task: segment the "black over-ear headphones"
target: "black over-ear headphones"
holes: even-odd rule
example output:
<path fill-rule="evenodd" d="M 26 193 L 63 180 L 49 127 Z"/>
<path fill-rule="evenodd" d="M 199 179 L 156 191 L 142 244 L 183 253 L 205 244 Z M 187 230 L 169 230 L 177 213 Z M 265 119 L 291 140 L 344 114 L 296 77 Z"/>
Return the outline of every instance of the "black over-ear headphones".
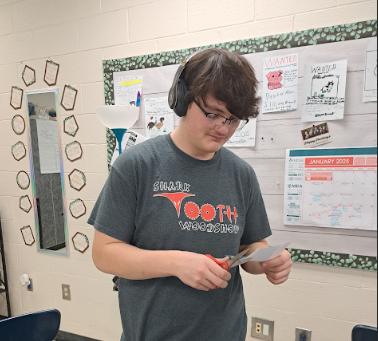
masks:
<path fill-rule="evenodd" d="M 200 52 L 205 50 L 199 50 L 190 55 L 179 67 L 175 75 L 172 86 L 169 92 L 168 101 L 170 107 L 180 118 L 186 115 L 188 108 L 188 104 L 185 103 L 185 96 L 188 90 L 186 85 L 185 78 L 186 65 L 193 56 Z"/>

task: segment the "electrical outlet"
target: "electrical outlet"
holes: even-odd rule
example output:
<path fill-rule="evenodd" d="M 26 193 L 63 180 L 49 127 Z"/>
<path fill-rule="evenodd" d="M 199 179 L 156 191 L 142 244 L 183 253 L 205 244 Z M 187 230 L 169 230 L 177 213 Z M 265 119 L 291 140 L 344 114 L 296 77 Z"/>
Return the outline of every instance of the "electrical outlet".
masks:
<path fill-rule="evenodd" d="M 253 317 L 252 320 L 252 331 L 251 336 L 255 338 L 267 341 L 274 341 L 274 321 L 269 320 L 255 317 Z"/>
<path fill-rule="evenodd" d="M 312 331 L 301 328 L 296 328 L 296 336 L 295 341 L 311 341 Z"/>
<path fill-rule="evenodd" d="M 30 283 L 28 284 L 27 289 L 27 290 L 32 292 L 33 290 L 33 283 L 31 278 L 29 278 Z"/>
<path fill-rule="evenodd" d="M 257 334 L 261 334 L 262 332 L 262 324 L 260 323 L 256 323 L 256 332 Z"/>
<path fill-rule="evenodd" d="M 66 300 L 71 300 L 70 285 L 64 284 L 62 284 L 62 291 L 63 299 Z"/>

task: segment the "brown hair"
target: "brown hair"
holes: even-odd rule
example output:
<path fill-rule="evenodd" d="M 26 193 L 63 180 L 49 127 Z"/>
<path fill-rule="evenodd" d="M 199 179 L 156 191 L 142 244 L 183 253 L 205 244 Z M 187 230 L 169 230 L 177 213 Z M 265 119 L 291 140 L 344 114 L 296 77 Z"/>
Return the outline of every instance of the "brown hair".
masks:
<path fill-rule="evenodd" d="M 188 91 L 185 96 L 185 100 L 188 105 L 195 100 L 201 99 L 206 106 L 206 95 L 210 95 L 216 99 L 226 103 L 228 111 L 239 118 L 244 118 L 257 117 L 259 113 L 259 106 L 261 99 L 258 95 L 258 81 L 255 74 L 255 70 L 245 57 L 226 50 L 216 49 L 208 49 L 193 56 L 186 65 L 185 81 L 187 85 Z"/>

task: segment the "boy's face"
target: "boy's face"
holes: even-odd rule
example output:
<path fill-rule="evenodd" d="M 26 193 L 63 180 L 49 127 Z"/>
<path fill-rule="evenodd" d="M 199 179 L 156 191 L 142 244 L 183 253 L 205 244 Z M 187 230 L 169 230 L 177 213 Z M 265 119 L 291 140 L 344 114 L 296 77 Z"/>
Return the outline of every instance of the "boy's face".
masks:
<path fill-rule="evenodd" d="M 208 118 L 195 103 L 191 103 L 188 109 L 187 114 L 183 119 L 183 126 L 188 144 L 193 151 L 192 156 L 202 159 L 212 158 L 217 151 L 231 138 L 235 131 L 235 129 L 230 128 L 228 120 L 224 125 L 218 126 Z M 206 106 L 200 99 L 198 103 L 207 113 L 218 114 L 228 118 L 237 118 L 227 110 L 225 103 L 216 99 L 208 94 L 206 101 Z"/>

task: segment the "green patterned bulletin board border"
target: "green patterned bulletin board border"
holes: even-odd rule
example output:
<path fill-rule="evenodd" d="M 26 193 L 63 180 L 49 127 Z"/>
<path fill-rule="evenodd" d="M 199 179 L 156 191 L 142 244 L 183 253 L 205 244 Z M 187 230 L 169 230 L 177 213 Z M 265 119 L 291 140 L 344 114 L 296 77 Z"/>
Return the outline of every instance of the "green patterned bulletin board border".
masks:
<path fill-rule="evenodd" d="M 104 85 L 105 105 L 114 105 L 113 78 L 113 72 L 125 71 L 179 64 L 195 51 L 208 48 L 217 48 L 226 49 L 241 54 L 259 53 L 264 52 L 331 43 L 369 38 L 377 36 L 377 20 L 371 20 L 360 22 L 340 25 L 269 36 L 250 39 L 238 40 L 225 43 L 214 44 L 179 50 L 118 59 L 103 60 Z M 366 270 L 377 271 L 377 258 L 363 256 L 333 253 L 292 249 L 288 249 L 292 256 L 292 260 L 296 262 Z M 116 145 L 116 140 L 112 131 L 107 128 L 107 158 L 110 171 L 110 164 Z"/>

